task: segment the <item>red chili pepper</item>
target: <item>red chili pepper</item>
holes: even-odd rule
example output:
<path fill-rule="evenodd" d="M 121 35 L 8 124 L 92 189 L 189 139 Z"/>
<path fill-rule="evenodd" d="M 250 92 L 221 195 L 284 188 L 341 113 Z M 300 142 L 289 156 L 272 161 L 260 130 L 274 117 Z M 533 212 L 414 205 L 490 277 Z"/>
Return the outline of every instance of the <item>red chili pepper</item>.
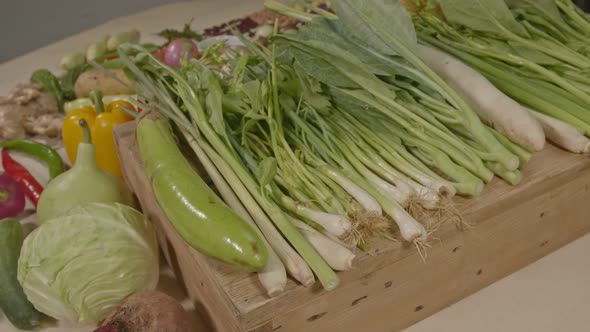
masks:
<path fill-rule="evenodd" d="M 42 186 L 33 176 L 28 170 L 12 158 L 9 153 L 7 149 L 2 149 L 2 165 L 6 173 L 7 173 L 19 183 L 24 189 L 27 196 L 33 203 L 35 207 L 37 206 L 40 196 L 43 190 Z"/>
<path fill-rule="evenodd" d="M 138 113 L 141 113 L 143 111 L 141 107 L 137 107 L 136 109 Z M 138 103 L 143 105 L 144 104 L 141 100 L 141 99 L 138 98 L 136 99 Z"/>

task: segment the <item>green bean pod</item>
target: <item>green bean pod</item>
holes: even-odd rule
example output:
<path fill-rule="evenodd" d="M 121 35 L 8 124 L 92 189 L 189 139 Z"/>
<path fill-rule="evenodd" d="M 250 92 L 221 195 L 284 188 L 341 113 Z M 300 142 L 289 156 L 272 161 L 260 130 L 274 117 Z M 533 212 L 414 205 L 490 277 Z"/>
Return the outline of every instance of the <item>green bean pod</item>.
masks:
<path fill-rule="evenodd" d="M 265 244 L 255 231 L 220 199 L 192 168 L 182 154 L 166 121 L 162 119 L 152 119 L 145 117 L 137 124 L 136 134 L 143 165 L 157 201 L 168 219 L 185 241 L 199 252 L 222 261 L 239 270 L 257 271 L 267 264 L 268 255 Z"/>

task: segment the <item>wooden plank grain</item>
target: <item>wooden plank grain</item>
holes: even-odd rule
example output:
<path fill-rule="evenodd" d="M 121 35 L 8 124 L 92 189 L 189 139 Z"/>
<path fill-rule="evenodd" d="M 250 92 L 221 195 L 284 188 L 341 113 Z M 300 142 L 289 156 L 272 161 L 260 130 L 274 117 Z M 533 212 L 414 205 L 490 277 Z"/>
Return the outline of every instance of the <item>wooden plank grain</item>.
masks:
<path fill-rule="evenodd" d="M 272 328 L 280 327 L 280 331 L 381 331 L 398 331 L 426 317 L 557 249 L 590 231 L 590 209 L 579 208 L 589 199 L 590 192 L 586 188 L 590 180 L 590 172 L 585 171 L 577 178 L 527 203 L 498 213 L 493 217 L 482 222 L 474 229 L 444 241 L 432 248 L 426 262 L 422 263 L 413 256 L 409 256 L 381 269 L 373 271 L 364 278 L 344 285 L 338 291 L 306 303 L 304 309 L 297 309 L 272 321 Z M 548 210 L 563 213 L 556 218 L 542 212 Z"/>

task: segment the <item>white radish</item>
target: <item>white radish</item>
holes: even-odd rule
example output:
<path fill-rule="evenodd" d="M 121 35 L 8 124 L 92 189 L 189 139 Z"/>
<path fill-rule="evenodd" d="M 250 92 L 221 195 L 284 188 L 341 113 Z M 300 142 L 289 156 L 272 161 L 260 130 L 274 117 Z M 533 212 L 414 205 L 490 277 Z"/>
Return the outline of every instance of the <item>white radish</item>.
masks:
<path fill-rule="evenodd" d="M 523 107 L 498 89 L 480 73 L 453 56 L 440 50 L 429 46 L 419 45 L 419 52 L 422 58 L 429 67 L 452 87 L 478 115 L 484 123 L 492 127 L 515 143 L 532 152 L 543 150 L 545 142 L 545 135 L 540 123 Z"/>
<path fill-rule="evenodd" d="M 575 127 L 569 124 L 541 113 L 532 110 L 528 110 L 541 124 L 545 132 L 547 139 L 556 145 L 568 151 L 575 153 L 586 153 L 590 152 L 590 139 L 584 136 L 583 132 L 579 130 Z"/>

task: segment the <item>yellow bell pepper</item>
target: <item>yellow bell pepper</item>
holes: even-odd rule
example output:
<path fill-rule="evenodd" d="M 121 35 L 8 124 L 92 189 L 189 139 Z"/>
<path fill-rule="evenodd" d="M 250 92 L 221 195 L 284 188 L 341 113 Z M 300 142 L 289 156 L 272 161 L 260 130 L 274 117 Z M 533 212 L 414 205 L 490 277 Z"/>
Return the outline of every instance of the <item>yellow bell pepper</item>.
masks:
<path fill-rule="evenodd" d="M 73 110 L 66 115 L 62 128 L 62 135 L 66 151 L 69 158 L 72 163 L 76 162 L 77 148 L 83 138 L 82 130 L 78 124 L 81 119 L 85 119 L 91 129 L 92 138 L 92 142 L 95 146 L 95 151 L 96 161 L 99 168 L 109 173 L 118 177 L 122 175 L 118 158 L 116 151 L 113 133 L 113 128 L 118 125 L 135 119 L 124 111 L 124 109 L 135 110 L 132 104 L 123 100 L 117 100 L 109 103 L 105 109 L 99 91 L 92 93 L 92 99 L 95 106 L 84 106 L 78 109 Z"/>
<path fill-rule="evenodd" d="M 82 108 L 86 106 L 93 106 L 93 101 L 89 98 L 79 98 L 72 101 L 66 102 L 64 105 L 64 113 L 67 114 L 72 111 L 78 109 Z M 103 104 L 107 105 L 115 101 L 122 100 L 126 101 L 131 102 L 138 99 L 138 95 L 110 95 L 102 97 Z"/>

